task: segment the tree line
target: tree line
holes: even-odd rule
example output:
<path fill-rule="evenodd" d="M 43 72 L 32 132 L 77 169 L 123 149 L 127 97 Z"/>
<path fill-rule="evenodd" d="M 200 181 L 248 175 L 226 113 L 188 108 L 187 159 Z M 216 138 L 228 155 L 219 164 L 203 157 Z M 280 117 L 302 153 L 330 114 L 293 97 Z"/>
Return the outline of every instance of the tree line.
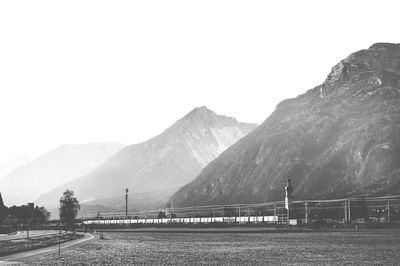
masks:
<path fill-rule="evenodd" d="M 2 197 L 0 192 L 0 233 L 10 231 L 9 228 L 16 230 L 20 228 L 48 224 L 50 217 L 50 212 L 45 207 L 41 206 L 42 207 L 36 206 L 36 208 L 32 202 L 25 205 L 8 207 L 4 205 Z M 80 209 L 79 203 L 72 190 L 66 190 L 61 197 L 59 201 L 60 206 L 59 211 L 59 219 L 65 230 L 70 231 L 74 230 L 74 222 Z"/>

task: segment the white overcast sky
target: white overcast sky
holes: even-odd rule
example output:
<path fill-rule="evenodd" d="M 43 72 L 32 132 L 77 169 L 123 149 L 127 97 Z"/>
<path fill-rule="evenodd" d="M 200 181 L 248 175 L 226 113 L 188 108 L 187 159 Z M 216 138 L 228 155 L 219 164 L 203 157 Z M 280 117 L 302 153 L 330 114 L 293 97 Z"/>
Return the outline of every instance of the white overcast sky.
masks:
<path fill-rule="evenodd" d="M 195 107 L 205 105 L 219 114 L 233 116 L 240 121 L 262 123 L 281 100 L 298 95 L 323 82 L 332 67 L 352 52 L 366 48 L 376 42 L 400 42 L 400 6 L 394 1 L 297 1 L 204 1 L 99 1 L 29 1 L 0 1 L 0 162 L 21 154 L 37 155 L 65 143 L 80 143 L 114 141 L 129 144 L 141 142 L 159 133 Z"/>

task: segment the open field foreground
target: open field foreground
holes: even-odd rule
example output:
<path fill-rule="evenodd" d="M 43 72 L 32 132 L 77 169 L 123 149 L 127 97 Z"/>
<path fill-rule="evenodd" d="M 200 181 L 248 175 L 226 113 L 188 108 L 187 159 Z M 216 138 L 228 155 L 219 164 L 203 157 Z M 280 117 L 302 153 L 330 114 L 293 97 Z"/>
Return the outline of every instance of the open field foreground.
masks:
<path fill-rule="evenodd" d="M 139 264 L 157 265 L 164 264 L 183 264 L 187 265 L 200 264 L 214 265 L 229 264 L 260 264 L 276 265 L 281 264 L 304 265 L 341 265 L 345 264 L 364 265 L 400 265 L 400 230 L 387 230 L 363 230 L 328 232 L 287 233 L 260 233 L 246 234 L 224 233 L 216 234 L 198 233 L 105 233 L 105 239 L 95 241 L 75 249 L 62 252 L 61 257 L 56 254 L 35 257 L 23 262 L 31 265 L 56 265 L 99 264 L 116 265 Z"/>

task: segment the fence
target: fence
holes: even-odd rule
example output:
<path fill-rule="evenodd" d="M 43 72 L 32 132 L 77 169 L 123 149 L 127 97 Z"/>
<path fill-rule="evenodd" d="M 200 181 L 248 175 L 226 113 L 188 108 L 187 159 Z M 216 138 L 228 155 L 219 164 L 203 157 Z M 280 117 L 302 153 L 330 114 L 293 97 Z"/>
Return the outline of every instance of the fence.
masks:
<path fill-rule="evenodd" d="M 197 206 L 180 208 L 170 208 L 130 213 L 121 212 L 113 213 L 104 213 L 82 217 L 83 224 L 105 225 L 103 226 L 118 225 L 169 224 L 197 224 L 220 223 L 236 223 L 240 224 L 253 223 L 276 224 L 274 225 L 284 224 L 303 225 L 322 224 L 333 227 L 338 226 L 389 224 L 396 224 L 400 222 L 400 195 L 394 196 L 355 198 L 324 200 L 312 200 L 292 201 L 289 207 L 290 213 L 285 207 L 284 201 L 273 202 L 254 204 L 244 204 Z"/>

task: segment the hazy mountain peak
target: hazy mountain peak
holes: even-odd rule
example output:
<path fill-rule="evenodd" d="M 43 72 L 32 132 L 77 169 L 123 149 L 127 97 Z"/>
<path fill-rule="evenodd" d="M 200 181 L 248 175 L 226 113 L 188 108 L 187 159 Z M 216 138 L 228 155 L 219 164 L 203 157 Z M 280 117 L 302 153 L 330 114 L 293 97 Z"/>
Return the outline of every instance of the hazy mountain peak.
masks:
<path fill-rule="evenodd" d="M 208 109 L 204 104 L 204 106 L 196 107 L 188 114 L 195 113 L 211 113 L 215 114 L 212 110 Z"/>
<path fill-rule="evenodd" d="M 257 126 L 256 124 L 240 123 L 234 118 L 222 115 L 217 114 L 213 111 L 204 106 L 200 107 L 195 108 L 183 117 L 176 122 L 170 127 L 161 134 L 156 138 L 164 138 L 168 136 L 174 138 L 178 137 L 182 137 L 182 135 L 186 135 L 190 132 L 195 135 L 200 132 L 204 132 L 209 130 L 213 128 L 218 129 L 228 127 L 235 127 L 239 125 L 244 128 L 246 128 L 245 132 L 249 132 Z"/>
<path fill-rule="evenodd" d="M 7 174 L 14 169 L 24 165 L 31 161 L 33 159 L 31 156 L 27 155 L 18 155 L 9 160 L 1 162 L 0 163 L 0 179 L 1 179 Z"/>
<path fill-rule="evenodd" d="M 217 118 L 218 116 L 215 112 L 209 109 L 205 106 L 200 106 L 202 107 L 197 107 L 195 108 L 185 116 L 182 118 L 183 120 L 200 121 L 207 121 L 212 120 Z"/>

